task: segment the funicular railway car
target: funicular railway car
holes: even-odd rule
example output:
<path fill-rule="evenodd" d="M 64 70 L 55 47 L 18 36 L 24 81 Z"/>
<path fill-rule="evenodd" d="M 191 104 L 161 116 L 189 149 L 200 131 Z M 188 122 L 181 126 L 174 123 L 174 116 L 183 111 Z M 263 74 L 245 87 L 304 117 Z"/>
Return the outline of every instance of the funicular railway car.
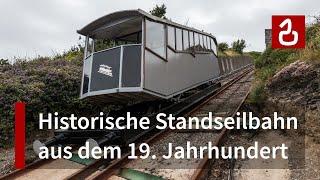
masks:
<path fill-rule="evenodd" d="M 153 16 L 141 10 L 128 10 L 113 13 L 97 19 L 78 31 L 82 35 L 86 36 L 85 52 L 84 57 L 82 82 L 81 87 L 81 98 L 89 98 L 95 101 L 127 104 L 132 101 L 150 101 L 160 99 L 168 99 L 194 88 L 224 76 L 251 64 L 250 58 L 243 57 L 233 58 L 217 58 L 217 42 L 213 35 L 163 19 Z M 115 143 L 122 144 L 132 142 L 146 133 L 148 133 L 148 130 L 142 129 L 119 129 L 115 128 L 111 130 L 102 130 L 98 129 L 92 130 L 57 130 L 54 137 L 44 143 L 37 140 L 33 143 L 33 149 L 38 155 L 41 147 L 48 146 L 53 146 L 59 144 L 83 144 L 86 140 L 90 143 L 89 147 L 102 146 L 108 143 Z M 191 104 L 191 100 L 197 100 L 205 95 L 200 93 L 199 98 L 196 94 L 180 104 L 176 103 L 173 109 L 169 109 L 174 112 L 178 109 L 177 113 L 187 107 Z M 154 118 L 150 118 L 154 121 L 150 123 L 155 125 Z"/>
<path fill-rule="evenodd" d="M 184 92 L 190 89 L 215 79 L 226 73 L 230 72 L 237 67 L 231 67 L 231 61 L 220 62 L 217 57 L 217 41 L 213 35 L 202 31 L 175 23 L 169 20 L 158 18 L 139 9 L 137 10 L 129 10 L 116 12 L 102 17 L 90 23 L 78 31 L 79 34 L 86 36 L 86 40 L 81 91 L 80 98 L 90 98 L 98 101 L 118 103 L 124 103 L 137 100 L 142 101 L 146 101 L 158 99 L 167 99 Z M 107 47 L 103 42 L 113 43 L 113 47 Z"/>

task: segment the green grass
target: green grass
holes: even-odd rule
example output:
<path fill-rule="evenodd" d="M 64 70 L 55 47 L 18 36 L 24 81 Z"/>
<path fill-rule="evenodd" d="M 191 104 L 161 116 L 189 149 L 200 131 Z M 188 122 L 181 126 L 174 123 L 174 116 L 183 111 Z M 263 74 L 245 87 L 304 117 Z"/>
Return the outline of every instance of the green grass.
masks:
<path fill-rule="evenodd" d="M 253 54 L 254 59 L 255 71 L 255 80 L 252 91 L 249 96 L 248 102 L 258 106 L 263 106 L 266 98 L 265 86 L 269 79 L 275 75 L 279 70 L 293 62 L 298 61 L 296 60 L 306 61 L 309 63 L 320 64 L 320 24 L 313 24 L 307 27 L 306 38 L 306 47 L 303 49 L 273 49 L 269 46 L 261 55 Z"/>
<path fill-rule="evenodd" d="M 28 140 L 30 140 L 33 132 L 37 129 L 36 125 L 38 121 L 38 116 L 40 112 L 46 113 L 49 112 L 59 112 L 60 116 L 71 114 L 81 114 L 81 116 L 90 116 L 100 111 L 105 106 L 99 106 L 85 100 L 79 100 L 83 57 L 81 49 L 71 49 L 71 50 L 53 57 L 38 57 L 30 61 L 24 60 L 19 60 L 12 64 L 4 63 L 0 64 L 0 135 L 1 147 L 13 146 L 10 143 L 14 136 L 14 124 L 12 120 L 14 117 L 13 104 L 17 101 L 24 101 L 27 105 L 26 113 L 27 125 L 26 129 Z"/>

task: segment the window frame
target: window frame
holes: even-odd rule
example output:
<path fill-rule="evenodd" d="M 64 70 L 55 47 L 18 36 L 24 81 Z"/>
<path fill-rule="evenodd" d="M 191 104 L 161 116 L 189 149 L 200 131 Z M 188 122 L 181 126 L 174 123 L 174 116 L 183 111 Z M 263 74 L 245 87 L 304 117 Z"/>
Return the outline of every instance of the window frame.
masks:
<path fill-rule="evenodd" d="M 200 41 L 199 42 L 200 46 L 200 50 L 199 51 L 203 52 L 204 47 L 203 34 L 199 34 L 199 37 Z"/>
<path fill-rule="evenodd" d="M 182 30 L 182 35 L 183 39 L 182 37 L 183 43 L 183 51 L 189 51 L 188 48 L 190 48 L 189 33 L 189 31 L 185 29 Z M 186 43 L 188 47 L 186 49 L 185 44 Z M 189 36 L 187 37 L 185 37 L 185 35 Z M 186 34 L 185 33 L 186 31 Z M 185 42 L 186 41 L 188 42 Z"/>
<path fill-rule="evenodd" d="M 210 42 L 210 38 L 211 37 L 207 36 L 207 51 L 210 51 L 211 46 Z"/>
<path fill-rule="evenodd" d="M 85 52 L 84 50 L 85 54 L 84 52 L 85 59 L 86 59 L 91 56 L 94 52 L 94 43 L 95 45 L 94 40 L 92 37 L 88 36 L 86 36 L 85 45 Z M 89 46 L 90 42 L 90 39 L 92 44 Z M 91 49 L 90 47 L 91 45 Z"/>
<path fill-rule="evenodd" d="M 198 39 L 199 41 L 202 35 L 202 46 L 204 46 L 205 41 L 204 40 L 204 36 L 206 36 L 208 40 L 212 39 L 215 44 L 214 38 L 201 32 L 195 31 L 181 27 L 167 23 L 161 22 L 156 21 L 152 19 L 146 17 L 145 20 L 147 20 L 158 23 L 164 25 L 165 31 L 165 43 L 166 47 L 165 50 L 166 58 L 161 57 L 161 55 L 159 55 L 155 52 L 145 46 L 145 48 L 160 58 L 166 61 L 168 61 L 168 52 L 167 47 L 176 53 L 186 53 L 190 54 L 195 57 L 195 54 L 208 54 L 213 53 L 217 58 L 217 54 L 211 49 L 204 49 L 204 47 L 202 47 L 202 51 L 197 48 L 195 48 L 197 41 L 196 40 L 196 35 L 198 35 Z M 175 47 L 171 47 L 168 42 L 168 26 L 174 28 L 174 35 Z M 181 32 L 181 50 L 177 50 L 177 44 L 178 46 L 177 37 L 177 30 L 178 28 Z M 189 50 L 185 50 L 184 43 L 184 31 L 187 31 L 188 37 Z M 194 34 L 193 35 L 193 46 L 194 48 L 191 48 L 190 33 Z M 146 27 L 144 33 L 146 37 Z M 210 48 L 213 46 L 210 43 Z M 209 48 L 208 44 L 207 43 L 207 48 Z"/>
<path fill-rule="evenodd" d="M 167 30 L 167 46 L 171 48 L 172 49 L 176 50 L 176 43 L 177 45 L 176 40 L 176 30 L 174 29 L 177 29 L 173 26 L 169 25 L 166 26 Z M 174 47 L 172 47 L 169 43 L 169 27 L 173 29 L 173 35 Z"/>
<path fill-rule="evenodd" d="M 211 44 L 211 51 L 217 56 L 218 56 L 217 52 L 218 54 L 217 45 L 217 44 L 214 38 L 211 38 L 211 42 L 215 43 L 214 44 L 214 48 L 215 47 L 214 49 Z"/>
<path fill-rule="evenodd" d="M 195 47 L 195 52 L 198 52 L 199 51 L 199 47 L 198 46 L 200 43 L 200 34 L 198 33 L 194 33 L 194 39 L 195 43 L 194 41 Z"/>
<path fill-rule="evenodd" d="M 196 34 L 192 31 L 189 31 L 189 46 L 191 51 L 194 51 L 195 43 L 194 38 L 194 34 Z M 190 40 L 192 39 L 192 42 L 193 42 L 191 46 L 191 41 Z M 192 34 L 192 38 L 191 37 L 191 33 Z"/>
<path fill-rule="evenodd" d="M 204 47 L 204 51 L 207 51 L 208 49 L 207 40 L 207 36 L 205 34 L 203 37 Z"/>
<path fill-rule="evenodd" d="M 167 49 L 168 45 L 167 40 L 167 24 L 166 24 L 152 20 L 153 19 L 146 18 L 144 22 L 144 27 L 145 25 L 144 29 L 145 33 L 144 31 L 144 48 L 159 58 L 165 61 L 169 61 L 167 59 L 168 54 L 167 56 Z M 152 48 L 147 47 L 147 21 L 154 23 L 156 23 L 162 25 L 164 30 L 163 32 L 164 38 L 163 36 L 164 40 L 164 54 L 163 56 L 151 49 Z"/>
<path fill-rule="evenodd" d="M 183 51 L 183 29 L 175 27 L 175 34 L 176 46 L 175 50 L 178 51 L 183 52 L 182 51 Z M 180 30 L 181 32 L 180 36 L 181 34 L 181 40 L 180 44 L 181 46 L 181 50 L 180 49 L 178 50 L 178 43 L 179 45 L 178 41 L 177 36 L 178 38 L 177 34 L 178 35 L 177 31 L 178 32 L 177 30 Z"/>

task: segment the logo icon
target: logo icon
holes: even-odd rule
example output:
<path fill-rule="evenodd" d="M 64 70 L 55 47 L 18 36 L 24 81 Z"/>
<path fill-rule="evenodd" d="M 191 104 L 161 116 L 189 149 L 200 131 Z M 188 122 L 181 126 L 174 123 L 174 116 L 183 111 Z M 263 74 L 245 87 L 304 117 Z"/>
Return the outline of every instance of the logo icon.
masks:
<path fill-rule="evenodd" d="M 111 67 L 107 65 L 101 64 L 98 71 L 100 73 L 108 76 L 113 77 L 112 71 L 112 67 Z"/>
<path fill-rule="evenodd" d="M 305 16 L 301 15 L 288 16 L 284 16 L 276 15 L 277 16 L 272 16 L 272 48 L 304 48 L 305 46 Z"/>

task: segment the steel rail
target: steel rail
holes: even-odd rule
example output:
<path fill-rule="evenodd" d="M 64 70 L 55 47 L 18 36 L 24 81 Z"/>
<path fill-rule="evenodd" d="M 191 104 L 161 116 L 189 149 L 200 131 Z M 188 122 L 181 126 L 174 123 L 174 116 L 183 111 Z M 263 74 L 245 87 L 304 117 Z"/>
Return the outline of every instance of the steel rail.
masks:
<path fill-rule="evenodd" d="M 251 72 L 253 68 L 249 66 L 249 68 L 245 70 L 238 76 L 225 84 L 216 92 L 208 96 L 210 97 L 194 107 L 188 112 L 183 115 L 186 117 L 192 115 L 211 100 L 216 97 L 220 94 L 222 93 L 230 87 L 241 79 L 246 75 Z M 121 167 L 126 164 L 131 160 L 127 158 L 130 154 L 131 153 L 127 153 L 120 159 L 113 162 L 108 167 L 97 174 L 90 178 L 88 179 L 97 180 L 102 180 L 110 178 L 110 177 L 119 173 Z M 168 128 L 164 130 L 155 135 L 151 138 L 144 142 L 149 144 L 150 145 L 162 138 L 164 136 L 168 135 L 170 131 L 174 131 Z M 218 138 L 218 139 L 222 139 L 226 131 L 227 130 L 223 129 L 220 134 Z M 138 149 L 139 145 L 135 150 L 138 155 L 139 153 Z M 204 164 L 205 166 L 208 161 L 206 161 L 202 163 Z M 239 105 L 239 109 L 240 107 L 242 105 Z M 196 173 L 199 174 L 201 173 Z"/>
<path fill-rule="evenodd" d="M 13 171 L 10 173 L 0 177 L 0 180 L 8 180 L 15 179 L 20 176 L 31 171 L 40 167 L 44 165 L 45 164 L 49 163 L 53 161 L 53 159 L 48 159 L 44 160 L 40 159 L 38 160 L 37 160 L 27 165 L 24 169 L 20 169 Z"/>
<path fill-rule="evenodd" d="M 42 166 L 49 163 L 57 159 L 53 159 L 51 158 L 49 159 L 38 159 L 31 163 L 26 165 L 25 168 L 21 169 L 18 169 L 11 172 L 0 177 L 0 180 L 15 179 L 18 177 L 19 177 L 24 174 L 26 174 L 35 169 L 37 169 Z M 74 147 L 73 145 L 72 147 Z"/>
<path fill-rule="evenodd" d="M 203 179 L 204 177 L 207 173 L 210 159 L 209 160 L 208 155 L 206 155 L 206 156 L 201 162 L 197 168 L 196 172 L 195 172 L 191 178 L 191 180 L 194 180 Z M 229 131 L 228 129 L 224 128 L 223 128 L 219 134 L 218 138 L 217 138 L 213 144 L 213 146 L 218 146 L 222 144 L 223 140 L 226 136 Z M 248 95 L 249 95 L 250 91 L 248 91 L 239 104 L 234 110 L 232 113 L 233 114 L 229 117 L 234 117 L 244 102 Z"/>

